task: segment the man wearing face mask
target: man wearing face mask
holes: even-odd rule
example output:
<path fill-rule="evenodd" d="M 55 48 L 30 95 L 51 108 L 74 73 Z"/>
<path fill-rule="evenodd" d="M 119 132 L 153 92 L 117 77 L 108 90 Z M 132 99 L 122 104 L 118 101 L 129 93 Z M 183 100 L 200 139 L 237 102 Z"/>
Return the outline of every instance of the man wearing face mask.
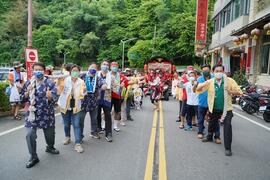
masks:
<path fill-rule="evenodd" d="M 208 127 L 208 133 L 207 138 L 204 139 L 203 142 L 208 142 L 213 141 L 213 135 L 219 127 L 219 120 L 224 123 L 224 136 L 225 156 L 232 156 L 231 148 L 232 138 L 232 128 L 231 121 L 233 116 L 232 109 L 232 95 L 241 95 L 243 94 L 240 88 L 237 84 L 233 79 L 226 76 L 224 72 L 224 66 L 220 65 L 213 66 L 214 78 L 210 79 L 205 82 L 198 85 L 197 90 L 198 93 L 202 93 L 208 90 L 208 107 L 210 114 L 210 121 L 212 124 L 210 130 Z M 214 138 L 219 138 L 218 136 Z"/>
<path fill-rule="evenodd" d="M 120 131 L 118 124 L 121 119 L 121 96 L 122 88 L 127 88 L 128 84 L 128 81 L 126 77 L 118 72 L 119 68 L 118 67 L 118 63 L 116 62 L 112 62 L 111 65 L 111 75 L 115 80 L 115 84 L 112 88 L 112 107 L 114 110 L 114 124 L 113 126 L 115 131 L 118 132 Z"/>
<path fill-rule="evenodd" d="M 96 63 L 92 63 L 89 67 L 87 73 L 80 78 L 85 81 L 86 89 L 86 94 L 82 102 L 81 121 L 80 120 L 81 135 L 82 140 L 84 136 L 83 134 L 84 124 L 84 120 L 87 113 L 88 112 L 89 112 L 91 120 L 91 134 L 90 136 L 95 139 L 100 139 L 100 137 L 98 133 L 98 124 L 97 120 L 98 112 L 98 98 L 100 89 L 102 85 L 102 83 L 101 78 L 97 76 L 97 67 Z"/>
<path fill-rule="evenodd" d="M 203 138 L 205 126 L 204 128 L 204 120 L 208 110 L 208 106 L 207 99 L 208 94 L 207 91 L 198 95 L 199 102 L 198 105 L 198 138 L 201 139 Z M 197 81 L 199 84 L 204 82 L 212 78 L 213 78 L 210 71 L 211 69 L 210 65 L 204 64 L 206 65 L 201 66 L 202 72 L 202 76 L 199 77 Z M 219 144 L 221 142 L 220 139 L 216 139 L 216 143 L 218 143 Z M 194 91 L 196 90 L 197 86 L 198 85 L 194 86 Z M 219 133 L 219 129 L 218 129 L 216 133 L 216 134 Z"/>
<path fill-rule="evenodd" d="M 196 74 L 195 71 L 190 71 L 188 74 L 188 80 L 190 81 L 184 84 L 181 84 L 180 87 L 182 87 L 186 90 L 187 96 L 187 107 L 186 105 L 187 111 L 187 115 L 186 117 L 187 121 L 187 125 L 185 129 L 187 131 L 191 131 L 192 129 L 192 117 L 196 115 L 197 118 L 198 98 L 198 93 L 197 95 L 194 91 L 194 86 L 198 85 L 197 84 L 196 78 Z"/>
<path fill-rule="evenodd" d="M 58 150 L 54 148 L 55 138 L 55 115 L 54 106 L 57 100 L 57 90 L 55 85 L 53 81 L 45 77 L 44 78 L 45 64 L 38 62 L 33 65 L 34 75 L 31 80 L 26 82 L 22 90 L 22 95 L 24 96 L 25 100 L 29 101 L 30 105 L 26 114 L 25 122 L 25 126 L 27 130 L 26 140 L 27 142 L 29 152 L 31 157 L 30 158 L 26 165 L 26 168 L 30 168 L 39 162 L 39 160 L 36 151 L 36 143 L 37 135 L 36 133 L 37 129 L 43 129 L 47 146 L 45 151 L 52 154 L 59 154 Z"/>
<path fill-rule="evenodd" d="M 105 118 L 105 137 L 108 143 L 113 141 L 112 136 L 112 126 L 111 113 L 112 89 L 112 85 L 113 87 L 115 81 L 110 72 L 109 71 L 109 62 L 106 60 L 104 60 L 101 65 L 101 70 L 98 74 L 98 78 L 99 76 L 101 80 L 103 85 L 102 86 L 99 93 L 99 97 L 98 104 L 99 104 L 98 111 L 98 129 L 99 133 L 102 129 L 101 124 L 101 110 L 103 110 Z"/>

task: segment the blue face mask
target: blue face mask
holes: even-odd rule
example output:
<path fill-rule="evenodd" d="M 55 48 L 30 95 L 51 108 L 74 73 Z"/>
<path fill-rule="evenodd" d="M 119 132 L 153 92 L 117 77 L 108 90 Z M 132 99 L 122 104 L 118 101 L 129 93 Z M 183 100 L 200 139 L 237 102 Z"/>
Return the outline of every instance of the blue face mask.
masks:
<path fill-rule="evenodd" d="M 44 75 L 44 71 L 34 71 L 33 73 L 35 77 L 39 79 L 43 77 Z"/>
<path fill-rule="evenodd" d="M 112 67 L 112 71 L 114 72 L 118 72 L 118 67 Z"/>
<path fill-rule="evenodd" d="M 105 65 L 103 65 L 102 64 L 101 69 L 103 72 L 107 72 L 109 69 L 109 67 Z"/>
<path fill-rule="evenodd" d="M 89 71 L 88 71 L 90 75 L 95 75 L 97 71 L 96 69 L 89 69 Z"/>

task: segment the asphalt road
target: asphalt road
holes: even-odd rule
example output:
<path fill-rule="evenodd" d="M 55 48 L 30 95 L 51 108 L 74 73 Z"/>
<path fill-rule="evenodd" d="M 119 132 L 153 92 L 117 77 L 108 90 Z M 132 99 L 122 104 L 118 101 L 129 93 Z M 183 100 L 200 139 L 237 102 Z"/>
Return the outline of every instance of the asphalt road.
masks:
<path fill-rule="evenodd" d="M 60 155 L 52 155 L 44 152 L 45 148 L 44 136 L 42 130 L 38 131 L 38 145 L 37 149 L 40 163 L 30 169 L 25 169 L 25 163 L 29 157 L 25 139 L 25 129 L 20 126 L 24 123 L 15 121 L 9 118 L 0 118 L 0 180 L 34 180 L 38 179 L 47 180 L 106 180 L 110 179 L 115 180 L 144 180 L 148 171 L 154 179 L 171 180 L 220 180 L 224 179 L 229 180 L 270 180 L 270 128 L 270 124 L 265 123 L 260 119 L 256 117 L 247 115 L 239 110 L 235 109 L 236 113 L 244 116 L 244 118 L 235 114 L 233 121 L 233 146 L 232 144 L 233 157 L 228 157 L 224 156 L 224 149 L 223 145 L 217 145 L 213 143 L 203 143 L 197 139 L 195 131 L 191 132 L 186 132 L 178 128 L 178 123 L 175 122 L 178 107 L 178 103 L 172 100 L 168 102 L 162 102 L 163 108 L 162 113 L 157 113 L 155 118 L 153 108 L 148 100 L 144 100 L 143 111 L 131 111 L 135 122 L 127 122 L 127 127 L 121 127 L 121 132 L 117 133 L 113 132 L 113 143 L 106 142 L 103 135 L 101 140 L 92 139 L 88 137 L 90 130 L 89 116 L 86 117 L 86 128 L 87 135 L 83 144 L 85 152 L 80 154 L 74 151 L 73 143 L 65 146 L 62 143 L 64 139 L 64 131 L 61 117 L 57 115 L 56 132 L 56 143 L 55 147 L 60 150 Z M 153 133 L 155 138 L 150 138 Z"/>

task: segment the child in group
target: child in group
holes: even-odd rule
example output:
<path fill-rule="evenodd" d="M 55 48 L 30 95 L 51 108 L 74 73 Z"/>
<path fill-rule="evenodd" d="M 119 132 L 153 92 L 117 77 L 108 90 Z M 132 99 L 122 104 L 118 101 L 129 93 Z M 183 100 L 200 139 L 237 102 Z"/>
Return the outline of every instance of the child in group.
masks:
<path fill-rule="evenodd" d="M 140 88 L 138 84 L 137 83 L 134 87 L 133 91 L 134 97 L 134 103 L 135 109 L 140 110 L 141 108 L 141 104 L 143 93 L 142 89 Z"/>

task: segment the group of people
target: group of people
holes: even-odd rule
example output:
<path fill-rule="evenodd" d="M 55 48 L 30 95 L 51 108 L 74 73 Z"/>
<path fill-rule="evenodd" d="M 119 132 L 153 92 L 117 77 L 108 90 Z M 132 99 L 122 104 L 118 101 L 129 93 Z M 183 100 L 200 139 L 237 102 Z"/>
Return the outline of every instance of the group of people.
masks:
<path fill-rule="evenodd" d="M 133 121 L 130 112 L 132 105 L 136 109 L 140 109 L 144 93 L 143 88 L 145 84 L 149 85 L 146 91 L 150 89 L 150 96 L 151 102 L 155 105 L 155 109 L 159 110 L 159 104 L 163 91 L 163 86 L 172 79 L 172 94 L 179 102 L 179 119 L 177 120 L 180 124 L 179 128 L 190 132 L 194 126 L 198 126 L 198 138 L 205 142 L 209 142 L 213 141 L 218 144 L 221 144 L 220 131 L 220 123 L 223 123 L 225 154 L 231 156 L 232 129 L 231 122 L 233 116 L 231 99 L 232 95 L 242 95 L 242 91 L 234 80 L 226 76 L 223 65 L 217 65 L 212 68 L 208 65 L 203 65 L 201 74 L 190 65 L 181 77 L 177 73 L 172 77 L 170 73 L 163 72 L 159 70 L 152 70 L 147 74 L 137 73 L 137 76 L 133 76 L 130 69 L 126 69 L 125 73 L 120 72 L 117 61 L 110 64 L 106 59 L 101 64 L 99 69 L 97 63 L 91 63 L 86 73 L 82 73 L 81 67 L 75 64 L 68 64 L 63 67 L 60 75 L 55 76 L 49 71 L 48 71 L 43 63 L 38 62 L 33 65 L 33 75 L 31 79 L 26 81 L 20 72 L 20 67 L 18 63 L 14 68 L 14 71 L 10 73 L 9 78 L 11 89 L 10 99 L 14 109 L 14 118 L 20 120 L 19 112 L 18 114 L 20 102 L 25 102 L 25 106 L 27 110 L 25 117 L 25 126 L 27 130 L 26 140 L 29 152 L 31 156 L 25 167 L 30 168 L 39 162 L 36 150 L 37 129 L 43 129 L 45 139 L 47 146 L 45 151 L 52 154 L 59 154 L 59 151 L 54 147 L 55 141 L 55 107 L 57 105 L 61 113 L 63 121 L 65 138 L 63 144 L 66 145 L 71 143 L 71 126 L 73 126 L 75 144 L 74 148 L 76 152 L 81 153 L 84 151 L 82 144 L 85 135 L 84 130 L 84 123 L 87 112 L 89 113 L 91 126 L 90 138 L 100 139 L 102 133 L 105 133 L 105 139 L 109 142 L 113 141 L 112 131 L 120 132 L 119 124 L 124 126 L 126 120 Z M 208 121 L 208 134 L 204 136 L 205 122 Z"/>
<path fill-rule="evenodd" d="M 81 73 L 81 67 L 75 64 L 68 64 L 63 67 L 61 74 L 55 76 L 47 72 L 44 64 L 40 62 L 33 64 L 33 77 L 29 80 L 25 82 L 21 76 L 19 66 L 14 67 L 15 71 L 11 73 L 9 80 L 12 88 L 16 89 L 19 93 L 18 99 L 14 102 L 17 106 L 21 101 L 25 102 L 25 106 L 27 110 L 25 117 L 25 126 L 27 130 L 26 140 L 29 152 L 31 156 L 25 167 L 30 168 L 39 162 L 36 150 L 37 129 L 43 129 L 45 139 L 47 146 L 45 151 L 52 154 L 59 154 L 59 151 L 54 147 L 55 141 L 55 109 L 57 105 L 61 113 L 63 121 L 65 138 L 63 144 L 66 145 L 71 143 L 71 126 L 73 126 L 75 144 L 74 148 L 76 152 L 81 153 L 84 151 L 82 145 L 85 134 L 84 131 L 84 122 L 87 112 L 90 116 L 91 130 L 90 137 L 96 139 L 100 139 L 100 135 L 105 133 L 105 139 L 109 142 L 113 142 L 112 130 L 120 132 L 119 124 L 125 126 L 125 120 L 134 121 L 129 112 L 133 103 L 138 110 L 140 108 L 143 94 L 141 88 L 144 77 L 138 73 L 138 77 L 132 76 L 130 69 L 126 69 L 124 73 L 120 72 L 117 61 L 110 64 L 106 59 L 101 63 L 99 71 L 97 63 L 91 63 L 86 73 Z M 19 118 L 17 111 L 15 117 Z"/>
<path fill-rule="evenodd" d="M 201 67 L 202 73 L 195 70 L 193 66 L 188 66 L 185 72 L 180 76 L 177 74 L 174 75 L 172 84 L 173 94 L 178 101 L 179 99 L 179 115 L 177 120 L 180 124 L 179 128 L 188 131 L 192 131 L 194 126 L 198 126 L 198 138 L 202 140 L 202 142 L 214 142 L 217 144 L 221 144 L 220 131 L 220 125 L 223 124 L 225 155 L 230 157 L 232 154 L 231 148 L 232 138 L 232 128 L 231 121 L 233 116 L 232 109 L 232 96 L 235 95 L 240 96 L 243 94 L 240 88 L 234 80 L 226 75 L 223 66 L 219 64 L 214 66 L 211 71 L 211 66 L 206 64 Z M 206 122 L 208 122 L 208 132 L 206 136 L 204 131 Z"/>

